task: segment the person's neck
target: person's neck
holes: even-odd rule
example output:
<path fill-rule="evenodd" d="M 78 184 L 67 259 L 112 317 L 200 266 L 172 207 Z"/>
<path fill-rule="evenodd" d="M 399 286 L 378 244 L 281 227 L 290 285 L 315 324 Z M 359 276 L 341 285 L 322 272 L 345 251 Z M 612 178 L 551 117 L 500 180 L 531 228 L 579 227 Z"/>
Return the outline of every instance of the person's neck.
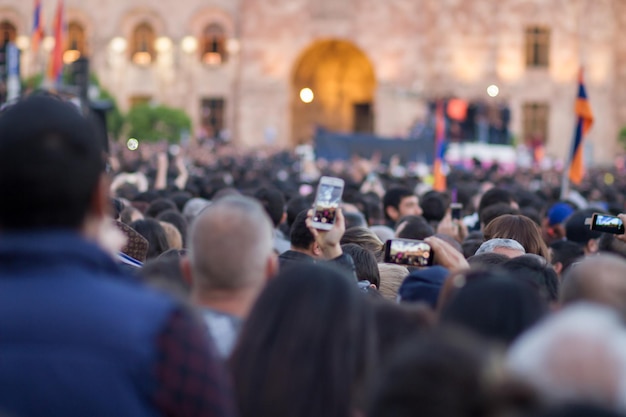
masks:
<path fill-rule="evenodd" d="M 242 319 L 246 318 L 258 296 L 260 290 L 253 287 L 248 287 L 235 290 L 193 289 L 191 296 L 192 303 L 197 306 L 211 309 L 217 311 L 235 316 Z"/>

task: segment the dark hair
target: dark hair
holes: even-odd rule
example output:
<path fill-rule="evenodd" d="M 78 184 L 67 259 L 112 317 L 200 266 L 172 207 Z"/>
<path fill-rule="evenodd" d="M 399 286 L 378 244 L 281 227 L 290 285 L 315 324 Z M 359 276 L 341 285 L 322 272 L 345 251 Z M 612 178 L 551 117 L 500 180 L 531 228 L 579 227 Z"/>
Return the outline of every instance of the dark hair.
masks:
<path fill-rule="evenodd" d="M 587 209 L 576 211 L 568 217 L 565 224 L 565 228 L 567 240 L 578 243 L 585 246 L 589 240 L 601 238 L 602 232 L 591 230 L 589 226 L 585 223 L 586 219 L 591 217 L 596 211 L 592 209 Z"/>
<path fill-rule="evenodd" d="M 516 209 L 510 206 L 510 204 L 504 203 L 499 203 L 485 207 L 479 214 L 479 219 L 481 223 L 486 227 L 491 221 L 500 216 L 508 214 L 514 215 L 519 214 L 519 210 Z"/>
<path fill-rule="evenodd" d="M 148 207 L 145 213 L 146 216 L 152 218 L 157 218 L 161 213 L 166 211 L 173 210 L 178 211 L 176 204 L 172 200 L 165 198 L 158 198 L 151 203 Z"/>
<path fill-rule="evenodd" d="M 151 219 L 144 219 L 133 222 L 130 226 L 140 234 L 147 240 L 149 245 L 148 248 L 147 259 L 149 260 L 155 258 L 169 249 L 169 246 L 166 234 L 163 228 L 157 220 Z"/>
<path fill-rule="evenodd" d="M 387 213 L 387 207 L 392 207 L 398 209 L 401 202 L 404 198 L 413 196 L 415 195 L 410 189 L 402 187 L 396 187 L 388 190 L 385 194 L 383 198 L 383 209 L 386 220 L 392 220 Z"/>
<path fill-rule="evenodd" d="M 513 194 L 509 191 L 505 189 L 501 188 L 492 188 L 483 194 L 480 200 L 478 211 L 479 215 L 486 207 L 499 203 L 504 203 L 510 205 L 515 201 Z"/>
<path fill-rule="evenodd" d="M 434 230 L 422 216 L 417 216 L 409 215 L 399 219 L 396 225 L 396 234 L 397 238 L 422 240 L 427 237 L 433 236 L 436 232 Z"/>
<path fill-rule="evenodd" d="M 121 213 L 124 209 L 125 208 L 124 203 L 120 200 L 116 198 L 112 198 L 111 201 L 112 212 L 111 215 L 113 219 L 118 220 L 120 217 Z"/>
<path fill-rule="evenodd" d="M 139 270 L 139 274 L 143 281 L 157 288 L 162 289 L 176 296 L 185 298 L 190 294 L 190 286 L 184 277 L 181 267 L 181 258 L 186 255 L 185 251 L 174 249 L 170 249 L 163 253 L 159 256 L 149 261 Z"/>
<path fill-rule="evenodd" d="M 557 262 L 562 264 L 561 274 L 565 273 L 573 263 L 584 257 L 584 249 L 577 243 L 564 240 L 554 242 L 549 246 L 552 251 L 552 257 L 551 262 L 554 266 Z"/>
<path fill-rule="evenodd" d="M 295 264 L 270 281 L 258 299 L 245 323 L 230 361 L 234 382 L 234 389 L 241 417 L 344 417 L 349 416 L 362 400 L 361 388 L 368 378 L 374 350 L 371 329 L 372 321 L 371 312 L 366 306 L 366 299 L 352 278 L 335 269 L 315 264 Z M 310 358 L 315 358 L 315 366 L 311 366 Z"/>
<path fill-rule="evenodd" d="M 498 253 L 491 252 L 489 253 L 484 253 L 477 255 L 470 256 L 467 260 L 471 267 L 480 267 L 487 268 L 491 266 L 500 265 L 510 260 L 508 256 Z"/>
<path fill-rule="evenodd" d="M 535 413 L 528 416 L 529 417 L 623 417 L 623 414 L 614 410 L 591 404 L 584 404 L 563 404 L 540 410 Z"/>
<path fill-rule="evenodd" d="M 476 251 L 479 249 L 483 242 L 482 238 L 481 240 L 475 239 L 467 239 L 463 241 L 462 245 L 462 249 L 464 257 L 467 259 L 475 255 Z"/>
<path fill-rule="evenodd" d="M 298 196 L 290 199 L 287 203 L 287 209 L 286 207 L 287 215 L 287 225 L 290 230 L 297 217 L 301 212 L 310 209 L 312 204 L 312 199 L 307 197 Z"/>
<path fill-rule="evenodd" d="M 606 253 L 610 253 L 621 257 L 626 259 L 626 242 L 616 239 L 614 235 L 607 233 L 603 233 L 598 242 L 598 248 L 599 252 Z"/>
<path fill-rule="evenodd" d="M 542 223 L 542 221 L 541 217 L 539 213 L 535 208 L 531 207 L 523 207 L 519 210 L 519 214 L 520 214 L 530 219 L 539 227 L 541 227 Z"/>
<path fill-rule="evenodd" d="M 367 222 L 365 218 L 362 213 L 358 212 L 344 212 L 345 225 L 346 229 L 356 227 L 368 227 Z"/>
<path fill-rule="evenodd" d="M 510 415 L 505 409 L 525 406 L 532 401 L 532 394 L 506 377 L 499 379 L 487 378 L 494 373 L 500 374 L 494 364 L 492 352 L 487 344 L 463 332 L 446 329 L 436 329 L 435 331 L 425 332 L 411 339 L 399 348 L 376 382 L 370 395 L 371 403 L 367 415 L 371 417 L 422 416 L 452 417 L 491 416 L 497 415 L 497 411 L 502 411 L 502 415 Z"/>
<path fill-rule="evenodd" d="M 279 225 L 285 212 L 285 199 L 282 193 L 276 189 L 263 187 L 254 193 L 254 197 L 260 202 L 271 219 L 275 228 Z"/>
<path fill-rule="evenodd" d="M 192 194 L 186 191 L 177 191 L 179 192 L 175 192 L 170 195 L 170 199 L 176 204 L 178 211 L 182 213 L 186 203 L 191 199 L 194 198 Z"/>
<path fill-rule="evenodd" d="M 437 192 L 429 192 L 420 198 L 420 206 L 423 212 L 422 216 L 429 222 L 438 222 L 442 220 L 446 213 L 446 200 L 443 195 Z"/>
<path fill-rule="evenodd" d="M 528 282 L 512 278 L 501 272 L 484 272 L 486 277 L 470 281 L 457 292 L 443 309 L 441 316 L 442 323 L 454 324 L 472 331 L 480 335 L 509 345 L 521 334 L 537 322 L 547 311 L 546 303 L 542 300 L 537 290 Z"/>
<path fill-rule="evenodd" d="M 184 216 L 179 212 L 175 210 L 167 210 L 162 212 L 157 216 L 157 220 L 169 223 L 175 226 L 181 235 L 182 241 L 185 247 L 187 243 L 188 223 Z"/>
<path fill-rule="evenodd" d="M 356 270 L 356 275 L 359 281 L 368 281 L 376 286 L 377 290 L 380 286 L 380 273 L 376 259 L 372 253 L 358 245 L 354 244 L 343 244 L 341 246 L 344 253 L 351 256 L 354 262 Z"/>
<path fill-rule="evenodd" d="M 306 224 L 307 214 L 307 210 L 305 210 L 299 213 L 291 227 L 290 234 L 290 242 L 292 247 L 300 249 L 308 249 L 315 240 L 314 236 L 308 228 Z"/>
<path fill-rule="evenodd" d="M 23 100 L 5 110 L 0 116 L 0 194 L 3 200 L 0 206 L 0 227 L 3 231 L 54 228 L 79 229 L 83 224 L 90 209 L 104 166 L 101 143 L 94 139 L 95 130 L 91 121 L 81 115 L 76 107 L 57 98 L 46 96 L 33 96 Z"/>
<path fill-rule="evenodd" d="M 500 266 L 511 273 L 510 274 L 517 278 L 530 280 L 537 284 L 540 290 L 540 294 L 548 301 L 557 301 L 559 292 L 559 279 L 553 267 L 541 258 L 531 254 L 526 254 L 509 260 Z"/>

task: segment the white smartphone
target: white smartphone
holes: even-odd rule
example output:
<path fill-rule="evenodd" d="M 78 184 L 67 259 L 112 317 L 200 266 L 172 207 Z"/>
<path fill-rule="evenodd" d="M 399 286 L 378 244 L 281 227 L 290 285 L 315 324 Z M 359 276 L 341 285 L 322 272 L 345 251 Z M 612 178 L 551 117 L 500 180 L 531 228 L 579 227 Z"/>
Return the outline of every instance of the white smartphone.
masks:
<path fill-rule="evenodd" d="M 342 179 L 333 177 L 322 177 L 319 183 L 313 208 L 314 212 L 312 220 L 312 226 L 317 229 L 326 230 L 331 230 L 335 221 L 337 208 L 340 206 L 344 187 L 344 182 Z"/>

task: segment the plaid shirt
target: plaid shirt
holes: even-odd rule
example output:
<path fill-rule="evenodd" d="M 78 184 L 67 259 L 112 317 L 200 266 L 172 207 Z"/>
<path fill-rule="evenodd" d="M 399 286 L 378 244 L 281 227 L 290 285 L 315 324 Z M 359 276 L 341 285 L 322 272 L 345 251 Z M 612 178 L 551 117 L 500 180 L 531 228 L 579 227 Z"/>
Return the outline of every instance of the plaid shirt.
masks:
<path fill-rule="evenodd" d="M 159 353 L 156 374 L 159 385 L 155 395 L 155 403 L 163 416 L 174 417 L 232 417 L 236 415 L 231 387 L 230 378 L 211 343 L 205 328 L 192 314 L 179 310 L 172 315 L 157 341 L 157 348 Z"/>

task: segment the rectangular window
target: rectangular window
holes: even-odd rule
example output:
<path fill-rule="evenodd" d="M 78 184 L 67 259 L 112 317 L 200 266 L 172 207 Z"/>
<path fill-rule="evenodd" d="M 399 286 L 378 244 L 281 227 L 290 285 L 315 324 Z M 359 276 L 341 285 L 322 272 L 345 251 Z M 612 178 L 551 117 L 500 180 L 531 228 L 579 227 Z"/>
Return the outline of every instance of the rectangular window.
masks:
<path fill-rule="evenodd" d="M 207 98 L 202 100 L 201 105 L 201 122 L 207 136 L 213 138 L 219 137 L 220 134 L 224 128 L 224 123 L 225 101 L 223 98 Z"/>
<path fill-rule="evenodd" d="M 550 41 L 550 29 L 545 27 L 535 26 L 526 28 L 526 66 L 532 68 L 547 68 L 549 65 Z"/>
<path fill-rule="evenodd" d="M 549 105 L 545 103 L 538 103 L 526 103 L 523 107 L 523 134 L 526 142 L 539 143 L 545 143 L 548 137 Z"/>

